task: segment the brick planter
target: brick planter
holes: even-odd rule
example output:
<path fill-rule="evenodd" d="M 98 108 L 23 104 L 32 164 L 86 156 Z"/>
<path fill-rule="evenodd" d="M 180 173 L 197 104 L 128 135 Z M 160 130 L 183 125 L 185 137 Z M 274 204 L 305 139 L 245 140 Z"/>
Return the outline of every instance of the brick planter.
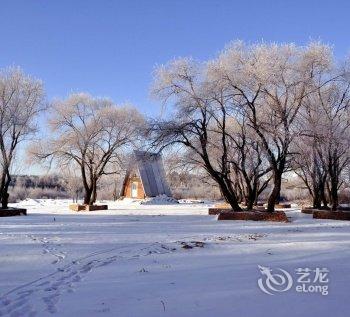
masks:
<path fill-rule="evenodd" d="M 208 210 L 208 214 L 211 215 L 217 215 L 221 213 L 222 212 L 224 212 L 229 210 L 231 209 L 225 208 L 209 208 Z"/>
<path fill-rule="evenodd" d="M 323 219 L 342 220 L 350 220 L 350 212 L 348 211 L 338 211 L 320 210 L 314 210 L 313 213 L 313 218 L 318 219 Z"/>
<path fill-rule="evenodd" d="M 260 211 L 247 211 L 237 212 L 229 211 L 225 210 L 225 211 L 220 212 L 218 216 L 218 220 L 241 220 L 262 221 L 283 222 L 289 222 L 289 221 L 286 215 L 283 211 L 276 211 L 272 213 Z"/>
<path fill-rule="evenodd" d="M 280 204 L 276 204 L 275 207 L 275 208 L 284 209 L 291 208 L 291 204 L 287 203 L 278 203 Z"/>
<path fill-rule="evenodd" d="M 228 203 L 224 202 L 223 203 L 219 203 L 214 206 L 214 208 L 223 209 L 231 209 L 231 207 Z"/>
<path fill-rule="evenodd" d="M 18 208 L 8 208 L 6 209 L 0 209 L 0 217 L 4 217 L 17 216 L 27 215 L 27 211 L 26 209 Z"/>
<path fill-rule="evenodd" d="M 69 208 L 74 211 L 91 211 L 104 210 L 108 210 L 108 205 L 86 205 L 72 204 L 68 206 L 70 207 Z"/>
<path fill-rule="evenodd" d="M 231 207 L 230 205 L 226 203 L 221 203 L 223 204 L 218 204 L 213 208 L 209 208 L 208 210 L 208 214 L 211 215 L 217 215 L 221 213 L 221 212 L 230 211 L 231 211 Z M 253 207 L 254 211 L 259 211 L 263 212 L 266 211 L 266 207 L 264 206 L 265 204 L 261 202 L 260 202 L 255 206 Z M 276 203 L 275 208 L 282 209 L 286 209 L 291 208 L 291 204 L 285 203 L 280 203 L 282 204 L 277 204 Z M 240 206 L 243 208 L 244 208 L 244 206 Z"/>
<path fill-rule="evenodd" d="M 313 214 L 313 212 L 317 209 L 313 209 L 312 207 L 304 207 L 306 208 L 302 208 L 301 211 L 302 213 L 307 214 Z"/>

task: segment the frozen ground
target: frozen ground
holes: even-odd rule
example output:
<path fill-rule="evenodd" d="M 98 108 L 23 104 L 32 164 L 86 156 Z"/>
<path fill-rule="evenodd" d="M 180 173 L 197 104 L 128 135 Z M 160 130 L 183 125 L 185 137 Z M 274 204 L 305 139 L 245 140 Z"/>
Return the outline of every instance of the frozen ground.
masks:
<path fill-rule="evenodd" d="M 216 217 L 207 215 L 208 204 L 142 205 L 133 202 L 109 203 L 110 210 L 85 213 L 75 213 L 68 210 L 68 201 L 28 200 L 18 205 L 28 208 L 29 215 L 25 217 L 0 218 L 0 316 L 151 316 L 201 316 L 241 317 L 268 316 L 349 316 L 350 271 L 350 222 L 319 220 L 313 220 L 310 215 L 301 214 L 298 210 L 287 211 L 293 222 L 287 224 L 234 221 L 217 222 Z M 258 279 L 264 277 L 259 270 L 258 265 L 274 269 L 281 268 L 290 273 L 296 283 L 294 270 L 298 268 L 327 268 L 330 272 L 328 276 L 329 294 L 324 296 L 319 293 L 299 293 L 292 287 L 289 291 L 267 295 L 258 288 Z"/>

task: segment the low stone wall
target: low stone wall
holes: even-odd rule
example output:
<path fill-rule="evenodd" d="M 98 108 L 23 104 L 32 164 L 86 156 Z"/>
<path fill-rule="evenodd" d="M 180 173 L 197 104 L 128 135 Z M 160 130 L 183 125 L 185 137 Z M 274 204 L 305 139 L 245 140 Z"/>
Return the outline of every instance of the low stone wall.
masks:
<path fill-rule="evenodd" d="M 220 212 L 218 216 L 218 220 L 241 220 L 262 221 L 283 222 L 289 222 L 289 221 L 286 215 L 283 211 L 276 211 L 272 213 L 268 212 L 256 211 L 243 211 L 239 212 L 229 211 L 225 210 L 225 211 Z"/>
<path fill-rule="evenodd" d="M 219 203 L 215 204 L 214 208 L 223 209 L 231 209 L 231 208 L 230 204 L 229 204 L 225 202 L 221 203 Z"/>
<path fill-rule="evenodd" d="M 221 213 L 222 212 L 230 210 L 231 209 L 225 208 L 209 208 L 208 210 L 208 214 L 211 215 L 217 215 Z"/>
<path fill-rule="evenodd" d="M 313 214 L 313 212 L 317 209 L 313 209 L 312 207 L 305 207 L 301 209 L 301 212 L 307 214 Z"/>
<path fill-rule="evenodd" d="M 282 209 L 286 209 L 291 208 L 291 204 L 289 203 L 278 203 L 280 204 L 276 204 L 275 207 L 275 208 Z"/>
<path fill-rule="evenodd" d="M 108 210 L 108 205 L 86 205 L 72 204 L 68 206 L 70 207 L 69 208 L 74 211 L 91 211 L 104 210 Z"/>
<path fill-rule="evenodd" d="M 227 203 L 225 202 L 221 203 L 219 203 L 214 206 L 214 208 L 209 208 L 213 210 L 215 209 L 218 210 L 231 210 L 232 207 Z M 255 211 L 256 210 L 265 210 L 267 205 L 267 204 L 263 202 L 259 202 L 253 207 Z M 287 209 L 291 208 L 291 204 L 289 203 L 280 203 L 275 205 L 275 208 L 280 209 Z M 241 208 L 246 208 L 246 204 L 245 206 L 242 202 L 240 205 Z M 209 214 L 211 214 L 210 211 Z"/>
<path fill-rule="evenodd" d="M 314 219 L 322 219 L 343 220 L 350 220 L 350 210 L 346 207 L 340 208 L 336 211 L 327 210 L 321 209 L 315 209 L 311 207 L 305 207 L 301 209 L 301 212 L 307 214 L 312 214 Z"/>
<path fill-rule="evenodd" d="M 0 217 L 5 217 L 16 216 L 27 215 L 27 211 L 26 209 L 18 208 L 8 208 L 6 209 L 0 209 Z"/>
<path fill-rule="evenodd" d="M 313 213 L 313 218 L 318 219 L 324 219 L 343 220 L 350 220 L 350 212 L 343 211 L 339 211 L 321 210 L 314 210 Z"/>

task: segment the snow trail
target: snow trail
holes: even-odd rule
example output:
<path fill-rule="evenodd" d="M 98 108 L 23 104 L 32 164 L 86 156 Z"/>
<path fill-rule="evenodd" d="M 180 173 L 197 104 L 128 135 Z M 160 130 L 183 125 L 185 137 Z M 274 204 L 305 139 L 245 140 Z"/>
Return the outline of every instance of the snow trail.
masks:
<path fill-rule="evenodd" d="M 66 252 L 58 250 L 57 245 L 59 248 L 62 244 L 53 244 L 53 242 L 49 239 L 45 237 L 40 237 L 31 234 L 26 236 L 32 240 L 32 241 L 41 243 L 43 249 L 42 253 L 44 254 L 48 254 L 54 257 L 55 258 L 52 262 L 52 264 L 57 264 L 61 262 L 66 258 L 67 254 Z"/>
<path fill-rule="evenodd" d="M 59 268 L 54 272 L 35 280 L 15 288 L 4 294 L 0 298 L 0 316 L 22 317 L 27 316 L 31 317 L 40 312 L 47 312 L 52 314 L 57 312 L 57 306 L 61 294 L 65 292 L 74 292 L 76 284 L 82 281 L 86 275 L 101 267 L 111 264 L 117 261 L 128 260 L 154 254 L 163 254 L 175 251 L 175 248 L 161 243 L 157 243 L 145 244 L 141 243 L 137 244 L 132 247 L 117 247 L 93 252 L 72 261 L 68 264 Z M 35 299 L 41 306 L 35 307 L 31 303 Z M 47 245 L 47 240 L 41 240 L 40 241 Z"/>

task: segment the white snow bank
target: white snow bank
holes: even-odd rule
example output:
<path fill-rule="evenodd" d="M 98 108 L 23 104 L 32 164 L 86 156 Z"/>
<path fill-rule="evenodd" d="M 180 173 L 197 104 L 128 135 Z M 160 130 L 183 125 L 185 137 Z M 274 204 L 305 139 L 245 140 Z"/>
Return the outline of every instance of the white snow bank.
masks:
<path fill-rule="evenodd" d="M 146 205 L 169 205 L 176 204 L 180 203 L 175 199 L 171 197 L 169 197 L 163 194 L 155 197 L 147 198 L 145 200 L 141 201 L 141 204 Z"/>
<path fill-rule="evenodd" d="M 350 251 L 350 222 L 344 221 L 313 219 L 311 215 L 303 214 L 298 210 L 286 210 L 287 215 L 293 218 L 291 223 L 278 223 L 239 221 L 216 221 L 216 216 L 207 216 L 208 206 L 204 204 L 140 205 L 138 201 L 108 202 L 110 210 L 78 213 L 68 210 L 69 200 L 28 200 L 20 203 L 28 209 L 28 217 L 0 217 L 0 316 L 57 316 L 61 317 L 82 316 L 126 316 L 163 317 L 260 316 L 279 317 L 310 316 L 325 317 L 329 315 L 343 317 L 349 309 L 348 297 L 350 281 L 349 271 Z M 315 293 L 297 293 L 294 288 L 271 296 L 261 291 L 258 286 L 258 280 L 264 278 L 257 265 L 271 268 L 274 272 L 280 268 L 289 272 L 297 284 L 296 268 L 327 268 L 330 272 L 329 276 L 330 293 L 326 296 Z"/>
<path fill-rule="evenodd" d="M 204 200 L 194 199 L 181 199 L 180 198 L 179 203 L 184 204 L 201 204 L 206 202 Z"/>

